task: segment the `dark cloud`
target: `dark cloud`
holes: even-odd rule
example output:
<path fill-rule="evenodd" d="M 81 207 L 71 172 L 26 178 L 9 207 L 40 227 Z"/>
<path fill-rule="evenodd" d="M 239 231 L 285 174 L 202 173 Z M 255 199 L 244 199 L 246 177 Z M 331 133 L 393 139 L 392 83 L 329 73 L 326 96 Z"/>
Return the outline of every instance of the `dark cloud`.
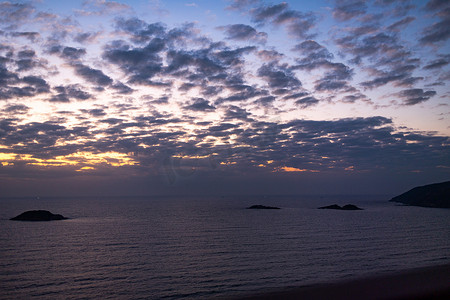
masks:
<path fill-rule="evenodd" d="M 5 107 L 3 111 L 7 113 L 11 113 L 18 114 L 26 113 L 30 109 L 28 106 L 21 104 L 16 104 L 14 105 L 9 105 Z"/>
<path fill-rule="evenodd" d="M 309 96 L 310 97 L 305 97 L 300 99 L 294 102 L 302 108 L 306 108 L 310 106 L 315 105 L 320 102 L 315 97 Z"/>
<path fill-rule="evenodd" d="M 306 92 L 297 92 L 299 93 L 295 93 L 284 96 L 283 99 L 285 100 L 298 99 L 306 96 L 309 94 Z"/>
<path fill-rule="evenodd" d="M 425 28 L 423 31 L 423 37 L 421 37 L 419 41 L 423 44 L 429 44 L 431 45 L 438 42 L 446 41 L 450 36 L 450 14 L 448 14 L 443 20 Z"/>
<path fill-rule="evenodd" d="M 35 56 L 36 52 L 34 50 L 30 49 L 26 50 L 19 51 L 17 55 L 18 57 L 23 59 L 24 58 L 31 58 Z"/>
<path fill-rule="evenodd" d="M 50 87 L 48 83 L 43 79 L 39 77 L 35 76 L 25 76 L 24 78 L 23 76 L 22 82 L 23 82 L 34 87 L 36 89 L 36 93 L 46 93 L 50 92 Z"/>
<path fill-rule="evenodd" d="M 226 107 L 224 119 L 225 121 L 236 120 L 237 120 L 249 121 L 253 119 L 251 118 L 252 114 L 245 109 L 239 107 L 237 106 L 231 105 L 227 107 Z"/>
<path fill-rule="evenodd" d="M 77 60 L 79 59 L 86 54 L 86 50 L 81 48 L 67 47 L 65 47 L 62 51 L 61 56 L 64 58 L 71 60 Z"/>
<path fill-rule="evenodd" d="M 91 32 L 83 32 L 85 33 L 81 33 L 77 34 L 74 38 L 74 41 L 82 44 L 87 42 L 91 43 L 95 41 L 99 33 Z"/>
<path fill-rule="evenodd" d="M 446 8 L 450 7 L 450 5 L 448 1 L 446 0 L 429 0 L 425 7 L 427 8 L 425 9 L 432 11 Z"/>
<path fill-rule="evenodd" d="M 9 29 L 14 29 L 18 27 L 22 22 L 26 21 L 29 16 L 33 14 L 35 10 L 31 4 L 25 3 L 20 3 L 2 2 L 0 5 L 0 17 L 2 20 L 2 27 Z"/>
<path fill-rule="evenodd" d="M 436 69 L 441 68 L 449 64 L 450 62 L 450 55 L 444 55 L 437 59 L 436 60 L 430 61 L 428 65 L 424 66 L 423 68 L 428 70 L 432 69 Z"/>
<path fill-rule="evenodd" d="M 415 8 L 416 6 L 413 4 L 409 3 L 409 0 L 375 0 L 374 4 L 383 8 L 383 14 L 386 16 L 403 17 L 407 15 L 410 11 L 410 10 Z"/>
<path fill-rule="evenodd" d="M 106 75 L 100 70 L 91 68 L 82 64 L 74 64 L 73 66 L 75 70 L 75 73 L 80 76 L 88 82 L 102 87 L 110 85 L 113 81 L 110 77 Z"/>
<path fill-rule="evenodd" d="M 301 39 L 309 38 L 313 36 L 309 31 L 314 27 L 316 19 L 314 15 L 310 13 L 305 13 L 298 11 L 289 9 L 289 5 L 284 2 L 279 4 L 270 6 L 261 6 L 251 10 L 250 13 L 253 21 L 260 25 L 271 23 L 275 25 L 282 25 L 286 26 L 287 30 L 293 37 Z"/>
<path fill-rule="evenodd" d="M 428 100 L 432 97 L 436 95 L 436 92 L 431 90 L 427 91 L 417 88 L 413 88 L 415 89 L 410 89 L 404 90 L 397 94 L 401 98 L 402 98 L 405 105 L 414 105 Z"/>
<path fill-rule="evenodd" d="M 23 50 L 18 52 L 17 54 L 18 60 L 15 61 L 15 62 L 17 66 L 17 71 L 25 71 L 30 70 L 42 64 L 40 62 L 36 57 L 36 54 L 34 50 L 30 49 L 26 49 L 28 50 Z"/>
<path fill-rule="evenodd" d="M 314 62 L 331 59 L 333 58 L 333 54 L 332 54 L 324 47 L 319 44 L 315 41 L 311 40 L 308 40 L 296 45 L 293 49 L 293 50 L 298 51 L 304 55 L 307 56 L 300 62 L 306 64 L 306 62 L 312 63 Z"/>
<path fill-rule="evenodd" d="M 372 88 L 376 88 L 387 84 L 391 82 L 406 83 L 414 83 L 410 81 L 412 79 L 412 81 L 416 81 L 420 79 L 421 78 L 415 78 L 417 79 L 412 78 L 408 78 L 409 73 L 400 73 L 393 72 L 389 73 L 386 73 L 380 74 L 380 76 L 368 81 L 361 82 L 361 86 L 372 89 Z M 410 80 L 409 82 L 408 79 Z M 405 84 L 400 84 L 403 85 Z"/>
<path fill-rule="evenodd" d="M 192 98 L 192 103 L 184 107 L 185 109 L 195 111 L 214 111 L 215 109 L 215 107 L 210 104 L 209 101 L 206 100 L 202 98 L 194 98 L 193 100 Z"/>
<path fill-rule="evenodd" d="M 17 74 L 10 71 L 6 68 L 0 67 L 0 87 L 7 87 L 7 86 L 18 82 L 19 81 L 19 77 Z"/>
<path fill-rule="evenodd" d="M 260 7 L 254 10 L 252 13 L 253 20 L 258 23 L 262 23 L 266 22 L 266 20 L 275 18 L 278 15 L 287 9 L 288 9 L 288 4 L 284 2 L 276 5 L 263 7 Z"/>
<path fill-rule="evenodd" d="M 429 45 L 433 45 L 436 43 L 447 41 L 450 36 L 450 2 L 446 1 L 438 0 L 430 0 L 426 6 L 426 10 L 433 11 L 438 10 L 434 15 L 441 19 L 439 22 L 436 22 L 431 25 L 424 28 L 422 32 L 423 36 L 419 40 L 422 44 Z"/>
<path fill-rule="evenodd" d="M 16 61 L 17 69 L 19 71 L 25 71 L 33 69 L 37 65 L 35 60 L 30 59 L 21 59 Z"/>
<path fill-rule="evenodd" d="M 340 21 L 346 21 L 358 16 L 365 14 L 366 10 L 367 10 L 367 6 L 365 1 L 349 0 L 337 0 L 336 5 L 333 11 L 333 17 Z"/>
<path fill-rule="evenodd" d="M 104 109 L 80 109 L 81 112 L 85 114 L 89 114 L 90 116 L 97 117 L 101 117 L 106 115 L 106 111 L 105 113 Z"/>
<path fill-rule="evenodd" d="M 84 1 L 83 4 L 83 9 L 75 11 L 77 15 L 86 16 L 94 16 L 111 15 L 128 12 L 132 8 L 126 4 L 121 3 L 113 1 Z"/>
<path fill-rule="evenodd" d="M 10 36 L 15 37 L 22 37 L 27 39 L 32 42 L 36 42 L 40 36 L 41 35 L 37 32 L 12 32 L 11 31 Z"/>
<path fill-rule="evenodd" d="M 398 31 L 405 27 L 417 18 L 410 16 L 408 16 L 394 23 L 387 27 L 388 30 L 393 31 Z"/>
<path fill-rule="evenodd" d="M 257 72 L 258 75 L 266 80 L 271 88 L 291 88 L 293 89 L 301 87 L 301 83 L 292 72 L 288 68 L 271 63 L 272 64 L 265 64 L 260 67 Z"/>
<path fill-rule="evenodd" d="M 259 56 L 262 60 L 270 62 L 276 62 L 282 59 L 284 56 L 283 54 L 278 52 L 274 50 L 261 50 L 257 52 L 258 58 Z"/>
<path fill-rule="evenodd" d="M 134 48 L 121 41 L 113 43 L 107 47 L 103 55 L 105 59 L 121 68 L 126 75 L 129 76 L 129 82 L 138 84 L 157 85 L 159 84 L 151 79 L 153 77 L 162 71 L 162 59 L 159 54 L 164 48 L 164 41 L 159 38 L 155 38 L 145 47 L 138 47 Z M 166 84 L 161 82 L 162 86 Z"/>
<path fill-rule="evenodd" d="M 186 83 L 181 84 L 179 88 L 178 89 L 178 90 L 183 91 L 188 91 L 195 87 L 196 86 L 195 84 L 186 82 Z"/>
<path fill-rule="evenodd" d="M 92 95 L 85 91 L 83 89 L 80 85 L 75 84 L 64 86 L 58 86 L 54 87 L 54 90 L 58 93 L 54 95 L 48 100 L 51 102 L 69 102 L 73 99 L 78 100 L 85 100 L 89 99 L 93 96 Z"/>
<path fill-rule="evenodd" d="M 260 96 L 265 96 L 269 93 L 267 91 L 263 89 L 259 89 L 252 86 L 242 85 L 243 86 L 240 85 L 236 86 L 229 86 L 228 88 L 237 90 L 239 92 L 237 92 L 225 97 L 219 97 L 215 102 L 216 105 L 223 104 L 221 103 L 228 102 L 232 102 L 247 101 L 253 98 Z"/>
<path fill-rule="evenodd" d="M 147 42 L 154 37 L 158 37 L 166 33 L 166 27 L 161 23 L 155 23 L 149 24 L 137 18 L 123 19 L 125 18 L 117 18 L 116 21 L 116 29 L 132 34 L 133 38 L 132 37 L 133 41 L 140 43 Z"/>
<path fill-rule="evenodd" d="M 152 104 L 168 104 L 169 102 L 170 97 L 167 95 L 163 96 L 162 96 L 156 99 L 152 100 L 151 101 Z"/>
<path fill-rule="evenodd" d="M 344 81 L 328 80 L 324 79 L 326 80 L 320 80 L 316 83 L 315 88 L 318 91 L 335 91 L 346 88 L 347 87 L 347 83 Z"/>
<path fill-rule="evenodd" d="M 111 87 L 117 91 L 117 93 L 127 95 L 125 94 L 129 94 L 133 93 L 133 89 L 126 85 L 120 82 L 115 82 Z"/>
<path fill-rule="evenodd" d="M 364 95 L 360 93 L 358 93 L 354 95 L 347 95 L 343 97 L 342 101 L 348 103 L 353 103 L 360 99 L 367 100 L 367 97 Z"/>
<path fill-rule="evenodd" d="M 414 57 L 412 52 L 404 46 L 404 44 L 396 33 L 397 27 L 412 20 L 411 18 L 405 18 L 392 25 L 391 32 L 388 31 L 382 32 L 375 25 L 371 25 L 349 29 L 350 34 L 348 34 L 335 40 L 343 51 L 352 55 L 351 62 L 364 67 L 371 73 L 369 79 L 361 82 L 361 86 L 371 89 L 380 87 L 391 82 L 394 86 L 411 86 L 424 78 L 422 77 L 414 76 L 413 73 L 420 65 L 420 60 Z"/>
<path fill-rule="evenodd" d="M 229 2 L 231 2 L 227 9 L 232 10 L 241 10 L 245 8 L 250 5 L 259 3 L 259 0 L 232 0 Z"/>
<path fill-rule="evenodd" d="M 49 92 L 49 86 L 45 80 L 36 76 L 27 76 L 20 78 L 18 74 L 10 71 L 8 69 L 0 67 L 0 99 L 10 99 L 27 97 L 31 97 L 40 94 Z"/>
<path fill-rule="evenodd" d="M 229 25 L 224 27 L 220 27 L 220 29 L 224 29 L 226 35 L 228 39 L 242 41 L 253 41 L 259 43 L 265 43 L 267 39 L 267 33 L 262 32 L 258 32 L 252 27 L 248 25 L 242 24 L 235 24 L 233 25 Z"/>
<path fill-rule="evenodd" d="M 52 45 L 47 48 L 46 52 L 50 54 L 55 54 L 68 61 L 77 61 L 81 58 L 86 54 L 86 50 L 84 48 L 66 47 L 65 47 L 61 45 Z"/>
<path fill-rule="evenodd" d="M 266 96 L 259 98 L 256 100 L 255 99 L 255 103 L 260 104 L 264 106 L 266 106 L 270 104 L 277 99 L 275 98 L 277 97 L 275 97 L 271 95 L 270 96 Z"/>

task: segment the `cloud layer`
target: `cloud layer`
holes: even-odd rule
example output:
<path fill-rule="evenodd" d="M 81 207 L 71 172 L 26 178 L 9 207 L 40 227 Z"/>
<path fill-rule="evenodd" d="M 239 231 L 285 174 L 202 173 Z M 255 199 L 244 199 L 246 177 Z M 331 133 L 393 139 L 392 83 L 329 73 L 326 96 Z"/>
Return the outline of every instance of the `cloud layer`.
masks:
<path fill-rule="evenodd" d="M 447 2 L 431 0 L 420 8 L 406 1 L 337 1 L 330 9 L 329 21 L 335 25 L 324 31 L 322 12 L 298 8 L 295 3 L 270 4 L 260 1 L 231 1 L 219 13 L 239 15 L 239 22 L 210 26 L 215 34 L 207 34 L 199 22 L 176 24 L 140 17 L 131 6 L 111 1 L 87 2 L 71 9 L 72 15 L 52 14 L 39 5 L 0 2 L 0 78 L 0 178 L 9 183 L 41 181 L 45 178 L 65 178 L 69 181 L 82 178 L 110 178 L 111 182 L 123 177 L 140 182 L 145 178 L 160 178 L 170 189 L 186 181 L 201 190 L 212 177 L 232 186 L 239 177 L 264 184 L 283 177 L 290 182 L 301 176 L 310 176 L 318 180 L 356 174 L 373 179 L 381 173 L 391 173 L 408 178 L 419 173 L 425 178 L 446 178 L 450 166 L 449 139 L 445 134 L 401 126 L 386 111 L 405 111 L 422 105 L 434 111 L 448 109 L 449 58 L 447 53 L 449 33 Z M 338 118 L 328 112 L 348 109 L 356 111 Z M 411 26 L 422 26 L 415 39 L 411 39 Z M 82 26 L 85 20 L 99 22 L 102 26 Z M 419 25 L 418 16 L 427 16 L 428 22 Z M 192 5 L 188 9 L 199 9 L 199 5 Z M 442 123 L 449 115 L 442 113 Z"/>

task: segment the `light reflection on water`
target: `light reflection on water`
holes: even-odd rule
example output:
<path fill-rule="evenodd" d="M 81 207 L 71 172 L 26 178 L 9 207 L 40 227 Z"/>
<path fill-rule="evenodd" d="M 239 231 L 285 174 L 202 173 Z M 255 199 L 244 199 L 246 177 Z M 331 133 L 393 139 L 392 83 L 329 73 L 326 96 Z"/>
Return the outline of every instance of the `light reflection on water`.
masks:
<path fill-rule="evenodd" d="M 0 199 L 0 298 L 96 298 L 196 298 L 227 297 L 257 290 L 302 285 L 364 275 L 446 263 L 450 261 L 450 210 L 395 206 L 382 197 L 338 197 L 295 197 L 137 198 Z M 8 221 L 9 218 L 29 209 L 47 209 L 71 218 L 63 221 L 30 223 Z M 344 204 L 353 203 L 366 209 L 362 211 L 317 210 L 316 207 L 333 203 Z M 246 210 L 252 204 L 278 205 L 282 210 Z"/>

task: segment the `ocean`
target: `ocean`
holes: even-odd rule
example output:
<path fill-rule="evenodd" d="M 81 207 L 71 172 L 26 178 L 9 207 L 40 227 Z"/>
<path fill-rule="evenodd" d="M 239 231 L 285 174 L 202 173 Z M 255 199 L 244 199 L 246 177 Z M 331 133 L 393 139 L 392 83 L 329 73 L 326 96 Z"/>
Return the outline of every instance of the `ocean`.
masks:
<path fill-rule="evenodd" d="M 403 206 L 388 202 L 388 196 L 298 196 L 144 197 L 14 198 L 0 198 L 0 299 L 191 299 L 232 298 L 263 291 L 336 281 L 421 267 L 446 264 L 450 263 L 450 210 Z M 71 218 L 63 221 L 39 222 L 17 222 L 8 219 L 28 210 L 43 209 Z M 360 211 L 321 210 L 316 207 L 333 204 L 353 203 L 364 209 Z M 281 210 L 250 210 L 245 208 L 254 204 L 278 206 Z"/>

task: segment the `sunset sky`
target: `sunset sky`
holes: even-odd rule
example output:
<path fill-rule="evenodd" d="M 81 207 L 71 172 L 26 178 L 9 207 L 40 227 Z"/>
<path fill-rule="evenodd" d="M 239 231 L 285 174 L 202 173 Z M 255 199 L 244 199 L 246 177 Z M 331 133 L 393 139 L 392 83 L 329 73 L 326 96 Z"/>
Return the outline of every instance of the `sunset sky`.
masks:
<path fill-rule="evenodd" d="M 140 195 L 167 194 L 266 194 L 399 193 L 416 186 L 450 179 L 450 65 L 450 0 L 396 1 L 392 0 L 352 1 L 329 0 L 299 1 L 220 0 L 60 1 L 0 1 L 0 196 Z"/>

